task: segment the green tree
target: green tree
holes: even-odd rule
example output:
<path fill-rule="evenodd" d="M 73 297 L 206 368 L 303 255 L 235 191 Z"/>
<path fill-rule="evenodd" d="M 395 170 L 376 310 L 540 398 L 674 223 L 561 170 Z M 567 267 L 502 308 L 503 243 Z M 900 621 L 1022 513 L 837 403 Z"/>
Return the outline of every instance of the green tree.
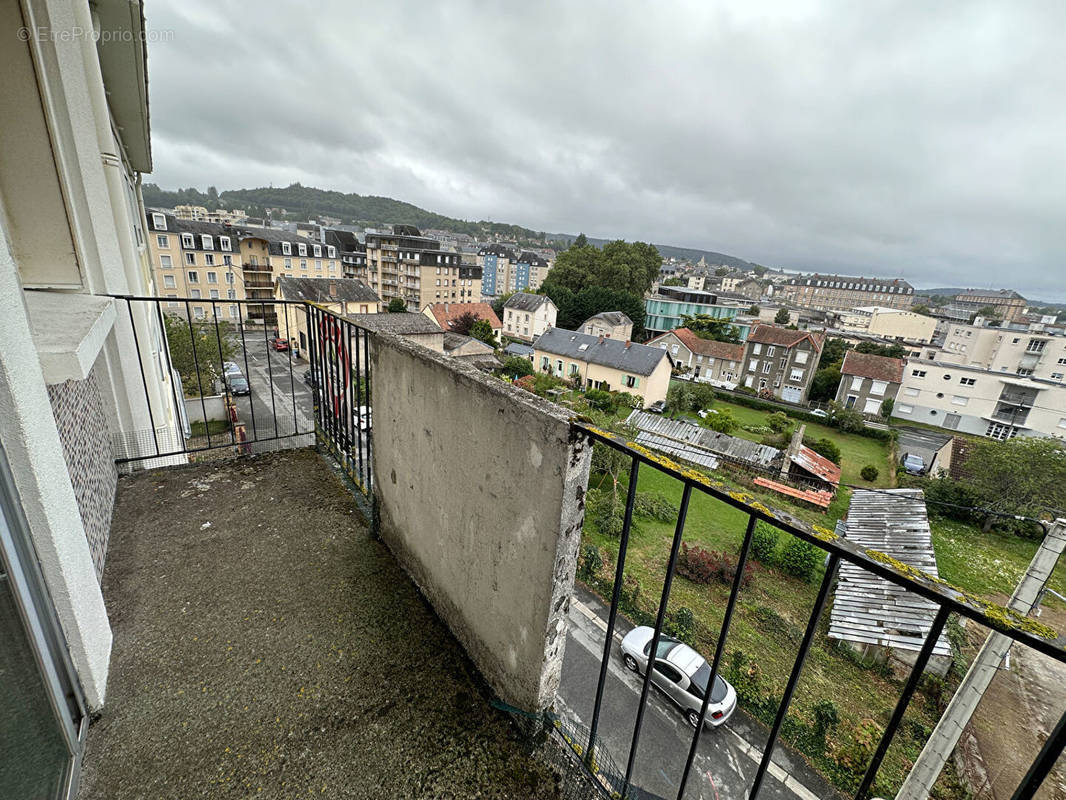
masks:
<path fill-rule="evenodd" d="M 760 312 L 759 306 L 753 303 L 748 310 L 749 315 L 757 316 Z"/>
<path fill-rule="evenodd" d="M 701 338 L 736 344 L 740 343 L 740 332 L 738 328 L 727 320 L 719 319 L 706 314 L 699 314 L 695 315 L 682 315 L 682 327 L 688 328 Z"/>
<path fill-rule="evenodd" d="M 706 417 L 702 420 L 701 424 L 710 429 L 720 433 L 731 434 L 740 424 L 729 409 L 722 409 L 715 413 L 708 413 Z"/>
<path fill-rule="evenodd" d="M 491 304 L 492 307 L 497 316 L 502 319 L 504 312 L 504 306 L 509 299 L 513 296 L 514 292 L 508 292 L 496 298 Z"/>
<path fill-rule="evenodd" d="M 517 378 L 523 377 L 534 373 L 533 365 L 528 358 L 516 355 L 507 358 L 502 367 L 502 371 L 505 375 Z"/>
<path fill-rule="evenodd" d="M 583 233 L 579 233 L 579 235 L 575 239 L 572 245 L 574 247 L 579 247 L 579 248 L 588 246 L 587 236 Z"/>
<path fill-rule="evenodd" d="M 586 287 L 576 292 L 566 287 L 551 283 L 544 283 L 540 291 L 551 299 L 558 307 L 557 326 L 566 329 L 575 329 L 588 318 L 602 312 L 611 311 L 623 311 L 633 322 L 633 336 L 636 340 L 643 336 L 645 314 L 643 298 L 629 292 L 614 290 L 595 285 Z"/>
<path fill-rule="evenodd" d="M 236 349 L 232 339 L 233 327 L 226 321 L 214 322 L 189 322 L 183 317 L 172 315 L 164 315 L 164 324 L 172 365 L 179 373 L 186 396 L 199 396 L 201 389 L 206 394 L 214 394 L 214 382 L 223 378 L 222 362 L 232 360 Z"/>
<path fill-rule="evenodd" d="M 832 337 L 826 340 L 818 364 L 818 369 L 823 369 L 834 365 L 839 366 L 842 362 L 847 350 L 851 349 L 851 345 L 840 338 Z"/>
<path fill-rule="evenodd" d="M 597 287 L 626 292 L 642 298 L 657 277 L 662 263 L 662 257 L 654 246 L 640 242 L 629 243 L 620 240 L 607 243 L 602 249 L 586 244 L 579 246 L 576 240 L 574 245 L 558 255 L 554 265 L 545 278 L 545 282 L 566 288 L 576 293 L 588 287 Z"/>
<path fill-rule="evenodd" d="M 774 319 L 775 324 L 782 325 L 786 325 L 790 323 L 790 315 L 787 308 L 781 308 L 776 312 Z"/>
<path fill-rule="evenodd" d="M 888 397 L 883 400 L 880 407 L 880 413 L 881 417 L 887 420 L 891 417 L 892 412 L 894 408 L 894 398 Z"/>
<path fill-rule="evenodd" d="M 809 400 L 816 402 L 823 402 L 833 400 L 836 396 L 842 376 L 838 365 L 834 365 L 816 371 L 811 383 L 809 394 Z"/>
<path fill-rule="evenodd" d="M 406 302 L 403 298 L 397 297 L 390 300 L 386 309 L 388 313 L 401 313 L 406 311 Z"/>
<path fill-rule="evenodd" d="M 919 304 L 911 307 L 911 312 L 916 314 L 927 315 L 930 313 L 930 309 L 928 305 L 923 304 Z"/>
<path fill-rule="evenodd" d="M 495 348 L 498 344 L 495 333 L 490 322 L 485 319 L 476 319 L 474 323 L 469 327 L 467 335 L 484 342 Z"/>
<path fill-rule="evenodd" d="M 898 344 L 888 345 L 879 345 L 872 342 L 862 342 L 854 349 L 859 353 L 878 355 L 893 358 L 905 358 L 907 355 L 907 350 L 903 346 Z"/>
<path fill-rule="evenodd" d="M 963 466 L 966 477 L 963 482 L 980 498 L 983 506 L 992 511 L 1045 518 L 1049 516 L 1066 516 L 1066 459 L 1060 443 L 1053 438 L 1025 437 L 1002 441 L 983 439 L 974 442 L 967 455 Z M 996 521 L 996 516 L 988 515 L 985 521 L 985 531 Z"/>
<path fill-rule="evenodd" d="M 756 276 L 761 277 L 769 271 L 767 267 L 757 264 L 752 264 L 752 270 Z"/>
<path fill-rule="evenodd" d="M 724 266 L 719 266 L 715 271 L 715 276 L 721 277 L 726 275 L 729 273 L 729 269 Z"/>

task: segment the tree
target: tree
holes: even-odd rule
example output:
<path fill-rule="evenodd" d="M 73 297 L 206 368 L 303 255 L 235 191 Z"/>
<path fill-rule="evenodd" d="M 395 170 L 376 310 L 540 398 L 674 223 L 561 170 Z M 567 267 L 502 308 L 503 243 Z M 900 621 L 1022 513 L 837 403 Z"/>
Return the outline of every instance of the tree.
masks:
<path fill-rule="evenodd" d="M 740 343 L 740 332 L 738 328 L 727 320 L 719 319 L 706 314 L 699 314 L 695 315 L 682 315 L 682 326 L 691 330 L 700 338 L 736 344 Z"/>
<path fill-rule="evenodd" d="M 477 315 L 470 311 L 466 311 L 453 319 L 449 322 L 448 331 L 465 335 L 471 335 L 470 330 L 479 319 Z"/>
<path fill-rule="evenodd" d="M 761 277 L 765 275 L 769 271 L 767 267 L 757 264 L 752 264 L 752 270 L 756 276 Z"/>
<path fill-rule="evenodd" d="M 847 351 L 852 346 L 840 338 L 833 337 L 827 339 L 824 345 L 818 364 L 818 369 L 822 369 L 832 366 L 840 366 Z"/>
<path fill-rule="evenodd" d="M 521 356 L 510 356 L 503 364 L 502 371 L 506 375 L 518 378 L 533 374 L 533 366 L 529 359 Z"/>
<path fill-rule="evenodd" d="M 854 348 L 858 353 L 878 355 L 893 358 L 905 358 L 907 355 L 907 350 L 903 346 L 898 344 L 890 345 L 879 345 L 872 342 L 862 342 Z"/>
<path fill-rule="evenodd" d="M 706 417 L 702 420 L 701 424 L 719 433 L 729 434 L 737 428 L 739 423 L 732 413 L 729 409 L 722 409 L 715 413 L 708 413 Z"/>
<path fill-rule="evenodd" d="M 235 348 L 232 339 L 232 326 L 227 322 L 189 322 L 183 317 L 165 314 L 164 323 L 172 364 L 181 377 L 184 393 L 188 396 L 199 396 L 201 390 L 208 395 L 214 392 L 214 382 L 223 378 L 222 362 L 234 359 Z"/>
<path fill-rule="evenodd" d="M 611 311 L 623 311 L 633 322 L 633 338 L 638 339 L 643 336 L 644 330 L 645 309 L 642 297 L 629 292 L 613 290 L 598 286 L 588 286 L 576 292 L 568 288 L 552 283 L 544 283 L 539 291 L 554 301 L 558 309 L 557 326 L 566 329 L 575 329 L 588 318 L 602 312 Z"/>
<path fill-rule="evenodd" d="M 727 275 L 729 273 L 729 269 L 724 266 L 720 266 L 715 271 L 715 276 L 720 277 Z"/>
<path fill-rule="evenodd" d="M 785 325 L 789 324 L 791 319 L 789 311 L 785 308 L 781 308 L 776 312 L 774 319 L 774 323 L 780 325 Z"/>
<path fill-rule="evenodd" d="M 842 378 L 839 366 L 830 366 L 816 371 L 813 377 L 808 398 L 812 401 L 829 401 L 835 398 Z"/>
<path fill-rule="evenodd" d="M 980 498 L 983 507 L 997 512 L 1046 518 L 1066 515 L 1066 456 L 1060 443 L 1051 438 L 1025 437 L 1001 441 L 986 439 L 978 440 L 973 443 L 963 464 L 966 477 L 963 481 Z M 990 514 L 985 521 L 985 530 L 990 529 L 996 518 Z"/>
<path fill-rule="evenodd" d="M 687 282 L 684 278 L 678 277 L 672 277 L 664 280 L 662 285 L 671 286 L 686 286 Z"/>
<path fill-rule="evenodd" d="M 880 408 L 880 416 L 886 420 L 890 418 L 894 407 L 894 398 L 888 397 L 882 401 Z"/>
<path fill-rule="evenodd" d="M 554 265 L 545 278 L 545 282 L 566 288 L 576 293 L 588 287 L 597 287 L 626 292 L 642 297 L 658 276 L 663 259 L 654 246 L 640 242 L 629 243 L 619 240 L 605 244 L 602 249 L 586 244 L 579 246 L 576 240 L 574 245 L 558 255 Z"/>
<path fill-rule="evenodd" d="M 490 322 L 485 319 L 476 319 L 474 323 L 469 327 L 467 335 L 484 342 L 495 348 L 498 344 L 495 333 Z"/>
<path fill-rule="evenodd" d="M 502 319 L 504 312 L 504 306 L 509 299 L 513 296 L 514 292 L 508 292 L 496 298 L 491 304 L 491 305 L 498 318 Z"/>
<path fill-rule="evenodd" d="M 913 313 L 923 315 L 927 315 L 930 313 L 930 309 L 928 305 L 923 304 L 919 304 L 911 307 L 911 312 Z"/>
<path fill-rule="evenodd" d="M 760 312 L 759 306 L 753 303 L 748 310 L 749 315 L 757 316 Z"/>
<path fill-rule="evenodd" d="M 583 233 L 579 233 L 579 235 L 575 239 L 572 245 L 573 247 L 577 247 L 579 248 L 588 246 L 587 236 Z"/>
<path fill-rule="evenodd" d="M 401 313 L 406 311 L 406 302 L 403 298 L 398 297 L 391 299 L 386 309 L 388 313 Z"/>

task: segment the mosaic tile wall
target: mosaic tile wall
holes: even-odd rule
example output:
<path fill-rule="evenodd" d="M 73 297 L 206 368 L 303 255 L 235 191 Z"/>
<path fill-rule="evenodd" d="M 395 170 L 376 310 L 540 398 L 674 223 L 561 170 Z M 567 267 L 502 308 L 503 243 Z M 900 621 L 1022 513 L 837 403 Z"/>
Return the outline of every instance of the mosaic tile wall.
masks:
<path fill-rule="evenodd" d="M 95 566 L 98 579 L 102 577 L 117 483 L 117 475 L 108 423 L 94 370 L 85 381 L 72 381 L 48 386 L 49 396 L 83 523 Z"/>

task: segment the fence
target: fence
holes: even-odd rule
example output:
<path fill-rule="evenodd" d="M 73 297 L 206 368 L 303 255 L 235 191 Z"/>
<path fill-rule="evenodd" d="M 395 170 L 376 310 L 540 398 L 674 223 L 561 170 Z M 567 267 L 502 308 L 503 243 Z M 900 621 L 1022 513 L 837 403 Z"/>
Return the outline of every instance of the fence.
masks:
<path fill-rule="evenodd" d="M 627 496 L 593 711 L 587 738 L 578 741 L 571 736 L 568 742 L 587 765 L 598 763 L 597 743 L 603 699 L 622 589 L 640 467 L 650 468 L 676 479 L 683 488 L 648 654 L 657 652 L 661 640 L 692 493 L 701 492 L 747 514 L 746 529 L 710 668 L 708 687 L 715 685 L 748 560 L 756 524 L 759 520 L 819 548 L 827 554 L 826 568 L 795 659 L 747 796 L 759 798 L 777 741 L 799 681 L 841 561 L 858 566 L 873 575 L 900 586 L 935 604 L 937 611 L 900 696 L 854 795 L 859 800 L 866 799 L 951 612 L 1002 632 L 1014 642 L 1066 663 L 1066 639 L 1012 610 L 986 604 L 897 561 L 863 549 L 829 530 L 782 518 L 769 509 L 703 475 L 607 431 L 580 425 L 596 444 L 624 453 L 630 460 Z M 1013 796 L 1014 800 L 1031 799 L 1066 744 L 1066 714 L 1045 743 Z M 611 785 L 611 797 L 629 797 L 651 681 L 652 669 L 645 669 L 627 761 L 620 785 Z M 712 692 L 706 691 L 676 795 L 679 800 L 685 796 Z"/>
<path fill-rule="evenodd" d="M 144 406 L 151 429 L 120 437 L 117 463 L 121 466 L 152 466 L 310 445 L 317 441 L 330 451 L 347 474 L 366 495 L 372 491 L 372 430 L 369 340 L 367 331 L 322 307 L 301 301 L 271 300 L 278 313 L 275 328 L 256 316 L 263 300 L 121 297 L 138 352 Z"/>

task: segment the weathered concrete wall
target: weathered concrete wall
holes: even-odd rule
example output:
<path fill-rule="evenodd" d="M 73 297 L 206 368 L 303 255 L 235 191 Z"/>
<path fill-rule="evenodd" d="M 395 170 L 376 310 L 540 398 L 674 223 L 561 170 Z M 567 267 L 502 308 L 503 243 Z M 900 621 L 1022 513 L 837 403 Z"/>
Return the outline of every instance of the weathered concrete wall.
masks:
<path fill-rule="evenodd" d="M 575 434 L 561 409 L 476 370 L 393 336 L 376 335 L 372 356 L 375 483 L 382 537 L 472 657 L 493 689 L 506 701 L 527 710 L 541 709 L 553 701 L 558 685 L 565 640 L 565 619 L 574 577 L 591 452 L 589 441 Z"/>

